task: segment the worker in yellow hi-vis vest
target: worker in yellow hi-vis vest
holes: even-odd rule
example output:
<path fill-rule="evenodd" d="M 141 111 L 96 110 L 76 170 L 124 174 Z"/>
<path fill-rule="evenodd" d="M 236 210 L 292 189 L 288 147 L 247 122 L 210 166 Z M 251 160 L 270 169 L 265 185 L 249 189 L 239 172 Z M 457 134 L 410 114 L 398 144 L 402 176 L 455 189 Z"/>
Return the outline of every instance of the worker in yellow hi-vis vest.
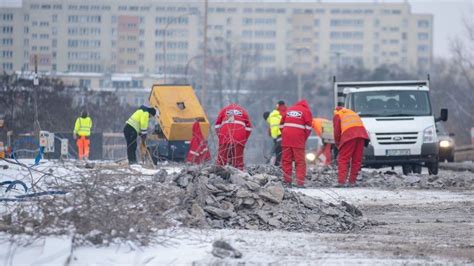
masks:
<path fill-rule="evenodd" d="M 156 110 L 152 107 L 141 106 L 138 110 L 135 111 L 132 115 L 126 122 L 124 129 L 124 134 L 127 144 L 127 155 L 129 164 L 136 164 L 137 162 L 136 156 L 137 142 L 138 135 L 140 135 L 143 143 L 144 143 L 146 139 L 149 120 L 149 118 L 156 115 Z"/>
<path fill-rule="evenodd" d="M 92 120 L 89 116 L 87 111 L 82 111 L 81 116 L 76 119 L 73 135 L 77 145 L 78 149 L 78 157 L 80 161 L 84 159 L 88 160 L 90 151 L 90 137 L 92 126 Z"/>

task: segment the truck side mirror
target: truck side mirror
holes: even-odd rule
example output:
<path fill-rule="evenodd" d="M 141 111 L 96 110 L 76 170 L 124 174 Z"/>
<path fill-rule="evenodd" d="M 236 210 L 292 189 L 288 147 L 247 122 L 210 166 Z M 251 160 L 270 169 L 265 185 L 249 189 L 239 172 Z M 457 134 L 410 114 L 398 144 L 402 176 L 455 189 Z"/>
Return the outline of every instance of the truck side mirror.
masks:
<path fill-rule="evenodd" d="M 441 121 L 447 121 L 448 117 L 448 109 L 444 108 L 441 109 L 441 114 L 439 118 L 436 119 L 436 122 Z"/>

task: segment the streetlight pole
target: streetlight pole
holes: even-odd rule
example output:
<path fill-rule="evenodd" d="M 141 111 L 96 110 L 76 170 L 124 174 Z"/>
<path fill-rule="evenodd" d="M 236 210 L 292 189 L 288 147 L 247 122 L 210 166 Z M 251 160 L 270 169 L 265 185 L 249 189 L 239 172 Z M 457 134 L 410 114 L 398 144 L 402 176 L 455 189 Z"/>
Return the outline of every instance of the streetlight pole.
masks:
<path fill-rule="evenodd" d="M 208 14 L 208 0 L 205 0 L 204 5 L 204 38 L 203 49 L 204 49 L 203 53 L 204 59 L 202 73 L 202 78 L 203 80 L 201 92 L 201 100 L 204 105 L 205 103 L 205 98 L 207 87 L 207 78 L 206 74 L 207 66 L 207 34 Z"/>

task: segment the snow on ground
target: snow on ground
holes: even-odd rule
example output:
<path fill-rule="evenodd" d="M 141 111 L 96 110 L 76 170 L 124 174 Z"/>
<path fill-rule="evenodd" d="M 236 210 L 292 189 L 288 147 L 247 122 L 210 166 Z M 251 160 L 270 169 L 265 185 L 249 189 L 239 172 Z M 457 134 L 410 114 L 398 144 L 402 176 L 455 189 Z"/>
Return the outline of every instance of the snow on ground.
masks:
<path fill-rule="evenodd" d="M 216 264 L 235 265 L 240 263 L 252 265 L 274 264 L 285 265 L 335 264 L 396 265 L 438 263 L 446 264 L 466 262 L 452 257 L 439 258 L 431 256 L 421 257 L 399 257 L 376 251 L 355 251 L 337 249 L 335 244 L 348 238 L 357 238 L 364 234 L 363 230 L 357 234 L 324 234 L 275 231 L 232 230 L 228 229 L 218 230 L 210 229 L 206 230 L 186 229 L 182 228 L 168 231 L 169 241 L 163 244 L 146 247 L 139 247 L 129 242 L 100 247 L 94 246 L 83 246 L 75 247 L 71 257 L 72 238 L 68 236 L 53 236 L 32 240 L 32 244 L 24 245 L 29 236 L 13 236 L 0 233 L 0 265 L 66 265 L 69 257 L 71 265 L 202 265 Z M 372 206 L 381 205 L 388 206 L 392 204 L 404 205 L 418 205 L 448 202 L 452 203 L 463 202 L 474 203 L 474 190 L 462 191 L 403 189 L 390 190 L 373 188 L 359 188 L 308 188 L 294 190 L 310 196 L 333 202 L 345 200 L 356 205 Z M 18 179 L 24 181 L 27 185 L 51 178 L 40 172 L 46 172 L 65 178 L 73 176 L 75 172 L 85 171 L 84 165 L 73 161 L 62 163 L 44 160 L 39 166 L 35 166 L 31 172 L 26 168 L 16 165 L 8 164 L 8 169 L 0 169 L 0 181 Z M 224 239 L 244 254 L 242 259 L 217 259 L 211 253 L 213 240 Z M 147 175 L 152 175 L 164 168 L 168 173 L 179 172 L 181 168 L 175 165 L 165 165 L 156 170 L 141 167 L 123 168 L 123 171 L 137 172 Z M 115 166 L 114 162 L 94 162 L 98 165 L 105 167 Z M 33 160 L 21 160 L 21 162 L 31 166 Z M 0 161 L 0 166 L 7 163 Z M 472 219 L 466 221 L 472 223 Z"/>
<path fill-rule="evenodd" d="M 415 190 L 411 189 L 395 190 L 390 190 L 370 188 L 329 188 L 307 189 L 293 189 L 312 197 L 317 197 L 329 202 L 339 202 L 343 200 L 356 205 L 380 205 L 397 204 L 402 205 L 423 204 L 443 202 L 474 202 L 474 191 L 454 192 L 443 190 Z"/>
<path fill-rule="evenodd" d="M 75 249 L 71 257 L 71 265 L 207 265 L 211 264 L 226 265 L 261 265 L 272 264 L 277 265 L 344 264 L 385 265 L 400 265 L 409 263 L 425 263 L 431 261 L 413 258 L 409 260 L 401 258 L 389 257 L 381 255 L 370 255 L 339 250 L 329 245 L 323 239 L 327 234 L 294 233 L 278 231 L 269 232 L 246 230 L 193 230 L 181 229 L 173 233 L 172 244 L 160 246 L 138 247 L 130 243 L 124 243 L 120 245 L 112 245 L 108 247 L 79 247 Z M 49 237 L 45 239 L 36 240 L 33 244 L 26 246 L 21 246 L 4 242 L 0 244 L 0 261 L 5 265 L 65 265 L 71 253 L 71 237 Z M 240 259 L 216 259 L 211 253 L 213 240 L 225 239 L 244 254 Z M 436 260 L 438 262 L 448 263 L 448 261 Z"/>

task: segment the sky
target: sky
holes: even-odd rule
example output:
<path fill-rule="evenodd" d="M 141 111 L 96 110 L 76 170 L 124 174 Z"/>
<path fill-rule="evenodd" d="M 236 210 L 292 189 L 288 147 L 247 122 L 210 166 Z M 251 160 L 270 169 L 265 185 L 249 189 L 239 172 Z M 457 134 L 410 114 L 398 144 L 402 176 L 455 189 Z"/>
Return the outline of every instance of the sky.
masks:
<path fill-rule="evenodd" d="M 406 0 L 411 4 L 413 13 L 428 13 L 434 15 L 434 56 L 439 57 L 449 57 L 450 55 L 449 43 L 456 35 L 463 34 L 463 26 L 462 21 L 463 17 L 474 16 L 474 0 Z M 405 0 L 367 0 L 363 1 L 357 0 L 322 0 L 321 2 L 402 2 Z M 0 0 L 0 6 L 11 5 L 20 5 L 22 0 Z M 309 0 L 296 0 L 293 2 L 304 2 Z M 272 2 L 272 0 L 259 0 L 261 1 Z M 282 2 L 282 0 L 277 0 L 278 2 Z"/>

